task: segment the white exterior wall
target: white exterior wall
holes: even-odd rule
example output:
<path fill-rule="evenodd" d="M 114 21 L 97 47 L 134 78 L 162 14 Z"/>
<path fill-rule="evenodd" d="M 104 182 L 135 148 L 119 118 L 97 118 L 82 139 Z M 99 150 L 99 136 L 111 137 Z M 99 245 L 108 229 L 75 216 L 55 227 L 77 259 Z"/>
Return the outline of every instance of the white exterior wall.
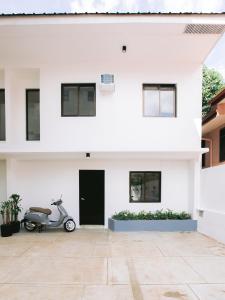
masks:
<path fill-rule="evenodd" d="M 111 160 L 103 160 L 97 161 L 91 160 L 80 160 L 74 161 L 70 160 L 50 161 L 30 161 L 8 160 L 8 177 L 9 181 L 8 188 L 8 196 L 15 191 L 20 194 L 23 200 L 22 205 L 25 211 L 30 206 L 41 206 L 46 207 L 50 206 L 51 199 L 59 197 L 62 193 L 65 207 L 75 220 L 79 226 L 79 170 L 86 169 L 105 170 L 105 225 L 107 228 L 107 219 L 114 213 L 123 210 L 139 211 L 143 210 L 172 209 L 178 211 L 191 211 L 190 204 L 190 196 L 189 192 L 191 181 L 189 170 L 190 167 L 188 161 L 176 161 L 126 160 L 119 160 L 115 161 Z M 129 171 L 162 171 L 162 178 L 161 203 L 129 203 Z"/>
<path fill-rule="evenodd" d="M 100 67 L 98 63 L 94 64 L 90 67 L 85 64 L 70 66 L 48 66 L 37 69 L 5 69 L 6 109 L 7 142 L 1 142 L 1 147 L 6 151 L 12 149 L 20 151 L 86 152 L 131 151 L 184 151 L 199 150 L 200 144 L 200 116 L 201 106 L 199 100 L 201 96 L 201 67 L 189 64 L 178 66 L 147 65 L 128 67 L 128 65 L 112 67 L 111 65 L 104 64 Z M 93 83 L 97 83 L 96 94 L 96 117 L 61 117 L 61 83 Z M 177 118 L 159 118 L 143 117 L 143 94 L 142 83 L 173 83 L 177 85 Z M 26 139 L 25 88 L 40 88 L 40 98 L 41 140 L 29 142 Z M 99 83 L 100 75 L 105 72 L 115 74 L 115 93 L 102 93 L 99 89 Z"/>
<path fill-rule="evenodd" d="M 7 188 L 6 179 L 6 161 L 2 160 L 0 160 L 0 202 L 3 201 L 5 201 L 7 198 L 7 193 L 6 186 Z"/>
<path fill-rule="evenodd" d="M 203 210 L 202 216 L 199 216 L 198 225 L 198 230 L 203 233 L 212 237 L 220 241 L 225 243 L 225 234 L 224 236 L 225 228 L 225 207 L 224 188 L 225 170 L 224 165 L 216 166 L 217 167 L 207 168 L 202 170 L 201 179 L 202 180 L 201 187 L 201 200 L 199 208 Z"/>
<path fill-rule="evenodd" d="M 63 194 L 65 206 L 79 225 L 79 200 L 78 181 L 79 169 L 105 169 L 105 220 L 116 211 L 127 209 L 134 210 L 154 210 L 164 208 L 189 211 L 195 216 L 195 209 L 199 202 L 200 186 L 200 166 L 198 158 L 201 148 L 201 73 L 202 63 L 221 35 L 212 34 L 188 35 L 184 34 L 186 24 L 201 23 L 217 24 L 218 20 L 221 24 L 225 24 L 225 18 L 221 16 L 194 16 L 94 16 L 48 17 L 8 18 L 0 19 L 0 87 L 5 88 L 6 104 L 6 142 L 0 142 L 0 159 L 7 159 L 7 195 L 18 192 L 22 196 L 24 209 L 32 205 L 48 206 L 52 197 L 58 197 Z M 61 83 L 96 83 L 96 117 L 61 117 Z M 143 95 L 142 84 L 177 84 L 177 118 L 143 117 Z M 129 203 L 129 171 L 156 171 L 162 171 L 162 180 L 161 203 Z M 26 141 L 26 123 L 25 90 L 30 88 L 40 88 L 40 141 Z M 100 76 L 105 73 L 113 74 L 115 79 L 115 93 L 102 93 L 99 89 Z M 91 153 L 91 160 L 82 159 L 87 151 Z M 122 54 L 121 45 L 127 45 L 127 52 Z"/>

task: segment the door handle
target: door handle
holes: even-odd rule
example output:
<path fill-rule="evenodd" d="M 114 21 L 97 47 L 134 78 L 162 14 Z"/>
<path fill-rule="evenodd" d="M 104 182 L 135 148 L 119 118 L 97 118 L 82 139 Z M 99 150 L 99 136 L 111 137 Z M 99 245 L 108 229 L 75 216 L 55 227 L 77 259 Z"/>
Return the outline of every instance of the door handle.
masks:
<path fill-rule="evenodd" d="M 85 198 L 81 197 L 81 200 L 83 201 L 87 200 Z"/>

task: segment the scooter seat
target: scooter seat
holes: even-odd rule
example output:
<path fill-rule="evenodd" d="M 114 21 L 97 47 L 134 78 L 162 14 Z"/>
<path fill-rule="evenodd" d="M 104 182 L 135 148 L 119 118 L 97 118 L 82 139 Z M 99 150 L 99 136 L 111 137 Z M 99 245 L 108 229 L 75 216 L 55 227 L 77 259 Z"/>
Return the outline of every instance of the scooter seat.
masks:
<path fill-rule="evenodd" d="M 53 212 L 51 210 L 47 208 L 35 207 L 30 207 L 30 210 L 34 212 L 39 212 L 49 215 Z"/>

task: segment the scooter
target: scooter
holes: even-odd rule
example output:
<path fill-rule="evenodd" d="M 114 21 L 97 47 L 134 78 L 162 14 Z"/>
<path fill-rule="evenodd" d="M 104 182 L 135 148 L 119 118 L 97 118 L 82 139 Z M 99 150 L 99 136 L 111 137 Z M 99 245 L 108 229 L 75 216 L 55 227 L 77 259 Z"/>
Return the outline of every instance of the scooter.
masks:
<path fill-rule="evenodd" d="M 62 205 L 63 202 L 61 198 L 59 200 L 55 201 L 51 204 L 57 206 L 57 208 L 60 214 L 58 220 L 53 221 L 49 219 L 49 215 L 53 212 L 51 210 L 47 208 L 35 207 L 30 207 L 28 211 L 24 214 L 24 219 L 20 223 L 24 223 L 24 227 L 27 231 L 31 232 L 38 228 L 39 232 L 41 232 L 44 227 L 48 227 L 53 228 L 59 227 L 63 224 L 65 231 L 70 232 L 74 231 L 76 228 L 76 224 L 72 217 L 68 215 L 67 211 L 65 209 Z"/>

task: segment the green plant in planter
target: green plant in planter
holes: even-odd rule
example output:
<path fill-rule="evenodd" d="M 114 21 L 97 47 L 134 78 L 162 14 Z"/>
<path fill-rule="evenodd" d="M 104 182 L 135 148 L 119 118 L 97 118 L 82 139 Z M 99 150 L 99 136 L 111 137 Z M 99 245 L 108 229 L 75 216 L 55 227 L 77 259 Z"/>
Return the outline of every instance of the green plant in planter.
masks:
<path fill-rule="evenodd" d="M 5 211 L 5 202 L 2 202 L 0 206 L 0 212 L 2 220 L 2 223 L 3 225 L 6 224 Z"/>
<path fill-rule="evenodd" d="M 16 194 L 12 194 L 9 199 L 11 201 L 12 209 L 12 221 L 18 221 L 18 215 L 20 211 L 21 213 L 22 209 L 20 202 L 22 201 L 22 200 L 20 196 L 21 195 Z"/>
<path fill-rule="evenodd" d="M 166 210 L 161 209 L 163 210 L 158 210 L 154 212 L 148 211 L 149 212 L 143 211 L 137 213 L 133 212 L 129 212 L 128 210 L 119 212 L 120 213 L 115 213 L 112 217 L 113 219 L 118 220 L 184 220 L 191 219 L 191 215 L 189 213 L 185 212 L 175 212 L 168 209 Z"/>
<path fill-rule="evenodd" d="M 20 221 L 18 219 L 18 215 L 22 210 L 21 205 L 20 203 L 22 199 L 21 199 L 20 195 L 16 194 L 12 194 L 9 199 L 11 206 L 11 222 L 13 227 L 13 231 L 14 233 L 19 232 L 20 228 Z"/>
<path fill-rule="evenodd" d="M 10 200 L 6 200 L 8 201 L 5 201 L 4 205 L 5 209 L 5 216 L 6 224 L 10 224 L 11 220 L 11 204 Z"/>
<path fill-rule="evenodd" d="M 3 224 L 1 226 L 1 234 L 3 237 L 7 237 L 12 235 L 12 226 L 10 222 L 11 212 L 11 202 L 8 200 L 3 202 L 2 201 L 0 211 L 2 218 L 2 222 Z"/>

